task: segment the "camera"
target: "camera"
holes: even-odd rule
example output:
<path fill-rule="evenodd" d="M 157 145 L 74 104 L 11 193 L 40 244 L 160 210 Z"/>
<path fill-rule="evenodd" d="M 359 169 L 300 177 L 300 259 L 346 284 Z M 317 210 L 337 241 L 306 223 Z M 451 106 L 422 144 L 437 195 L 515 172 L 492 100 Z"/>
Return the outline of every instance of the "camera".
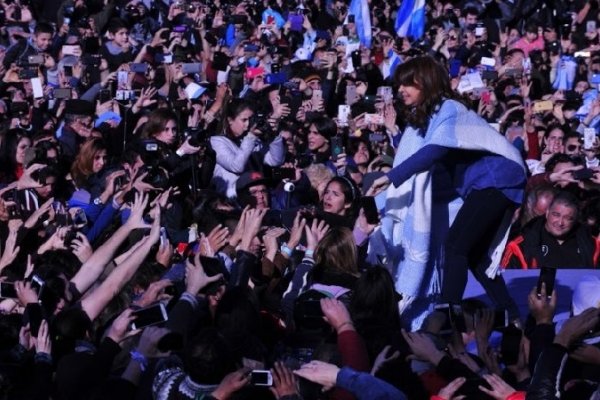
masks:
<path fill-rule="evenodd" d="M 207 145 L 209 135 L 208 135 L 206 131 L 198 128 L 189 128 L 184 131 L 184 136 L 189 138 L 188 143 L 192 146 L 196 147 L 200 146 Z"/>

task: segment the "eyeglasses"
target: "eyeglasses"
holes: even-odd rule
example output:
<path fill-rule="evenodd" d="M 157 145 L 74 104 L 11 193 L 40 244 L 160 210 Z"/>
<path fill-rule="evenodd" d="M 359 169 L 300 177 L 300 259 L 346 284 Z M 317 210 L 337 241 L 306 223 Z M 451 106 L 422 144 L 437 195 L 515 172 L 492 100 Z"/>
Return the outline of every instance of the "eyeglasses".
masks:
<path fill-rule="evenodd" d="M 255 190 L 249 190 L 249 194 L 256 197 L 257 196 L 261 194 L 266 194 L 268 193 L 267 189 L 257 189 Z"/>
<path fill-rule="evenodd" d="M 449 40 L 456 40 L 459 39 L 455 36 L 449 36 Z"/>
<path fill-rule="evenodd" d="M 581 150 L 582 147 L 581 144 L 577 145 L 576 144 L 572 144 L 567 146 L 567 151 L 572 152 Z"/>

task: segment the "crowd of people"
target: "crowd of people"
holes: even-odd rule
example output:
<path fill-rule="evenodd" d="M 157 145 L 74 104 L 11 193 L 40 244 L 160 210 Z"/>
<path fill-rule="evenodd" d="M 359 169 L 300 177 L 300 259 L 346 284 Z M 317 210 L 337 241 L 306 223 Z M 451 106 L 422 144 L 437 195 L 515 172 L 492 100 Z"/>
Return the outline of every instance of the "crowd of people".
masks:
<path fill-rule="evenodd" d="M 600 277 L 583 273 L 572 293 L 570 318 L 557 320 L 557 292 L 547 270 L 597 268 L 600 262 L 600 11 L 598 1 L 433 0 L 425 5 L 425 26 L 408 34 L 401 27 L 397 1 L 238 0 L 206 2 L 199 0 L 0 0 L 0 399 L 461 399 L 600 399 Z M 541 269 L 543 278 L 527 297 L 528 315 L 520 315 L 515 294 L 501 276 L 506 269 Z M 469 270 L 486 291 L 487 301 L 464 297 Z"/>

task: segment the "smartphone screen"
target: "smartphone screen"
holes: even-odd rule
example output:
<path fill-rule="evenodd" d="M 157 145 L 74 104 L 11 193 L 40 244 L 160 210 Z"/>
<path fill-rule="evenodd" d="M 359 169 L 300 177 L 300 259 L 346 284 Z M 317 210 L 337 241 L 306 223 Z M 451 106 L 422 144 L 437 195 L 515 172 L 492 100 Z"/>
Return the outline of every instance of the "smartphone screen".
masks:
<path fill-rule="evenodd" d="M 541 296 L 542 283 L 545 283 L 547 297 L 551 297 L 552 293 L 554 290 L 554 286 L 556 274 L 556 268 L 547 267 L 543 267 L 540 269 L 540 273 L 537 285 L 537 296 Z"/>
<path fill-rule="evenodd" d="M 522 335 L 523 334 L 521 330 L 513 325 L 511 325 L 505 329 L 502 336 L 501 347 L 501 353 L 500 351 L 502 362 L 506 365 L 514 365 L 518 363 L 520 351 Z"/>
<path fill-rule="evenodd" d="M 330 138 L 331 144 L 331 151 L 332 159 L 337 161 L 337 157 L 344 152 L 342 141 L 342 138 L 338 136 L 334 136 Z"/>
<path fill-rule="evenodd" d="M 497 331 L 506 328 L 509 324 L 509 319 L 508 310 L 496 310 L 494 316 L 494 322 L 493 329 Z"/>
<path fill-rule="evenodd" d="M 15 284 L 12 282 L 0 282 L 0 298 L 11 298 L 13 299 L 18 298 L 15 287 Z"/>
<path fill-rule="evenodd" d="M 168 316 L 164 304 L 159 303 L 154 305 L 135 311 L 131 314 L 136 317 L 135 318 L 131 325 L 133 330 L 137 329 L 141 329 L 148 326 L 159 324 L 168 320 Z"/>
<path fill-rule="evenodd" d="M 273 382 L 272 375 L 270 371 L 266 370 L 251 370 L 250 382 L 252 385 L 259 386 L 272 386 Z"/>
<path fill-rule="evenodd" d="M 366 219 L 369 224 L 375 225 L 379 223 L 379 213 L 377 209 L 374 197 L 370 196 L 365 196 L 361 198 L 361 206 L 364 212 Z"/>

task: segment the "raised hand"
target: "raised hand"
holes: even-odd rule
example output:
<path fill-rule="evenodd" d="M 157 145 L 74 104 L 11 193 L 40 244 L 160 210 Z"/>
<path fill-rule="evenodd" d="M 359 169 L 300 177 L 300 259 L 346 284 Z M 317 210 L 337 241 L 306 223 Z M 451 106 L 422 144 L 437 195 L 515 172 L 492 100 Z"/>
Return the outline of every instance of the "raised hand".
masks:
<path fill-rule="evenodd" d="M 294 374 L 313 382 L 317 383 L 323 386 L 323 390 L 326 391 L 334 387 L 336 383 L 338 373 L 340 369 L 335 365 L 320 361 L 314 360 L 309 363 L 305 364 L 298 370 L 294 371 Z"/>
<path fill-rule="evenodd" d="M 304 229 L 306 225 L 306 219 L 302 217 L 301 212 L 297 212 L 294 220 L 289 239 L 287 243 L 289 248 L 293 251 L 299 243 L 301 239 Z"/>
<path fill-rule="evenodd" d="M 195 254 L 194 263 L 192 263 L 188 260 L 186 263 L 186 291 L 194 295 L 198 294 L 198 292 L 211 283 L 217 281 L 223 277 L 221 273 L 212 276 L 208 276 L 205 272 L 203 267 L 200 261 L 199 254 Z"/>
<path fill-rule="evenodd" d="M 494 398 L 498 400 L 504 400 L 517 391 L 498 376 L 494 374 L 495 375 L 484 375 L 483 377 L 493 389 L 490 390 L 483 386 L 479 385 L 479 390 Z"/>
<path fill-rule="evenodd" d="M 84 234 L 77 231 L 75 239 L 71 243 L 70 248 L 71 246 L 72 251 L 83 264 L 90 258 L 93 253 L 92 247 Z"/>
<path fill-rule="evenodd" d="M 447 400 L 460 400 L 465 398 L 467 396 L 460 396 L 454 397 L 454 395 L 459 388 L 466 382 L 466 378 L 460 377 L 452 381 L 447 385 L 439 391 L 438 396 L 440 399 Z"/>
<path fill-rule="evenodd" d="M 296 378 L 291 370 L 281 362 L 275 362 L 274 368 L 271 370 L 273 378 L 273 385 L 270 389 L 274 396 L 278 399 L 287 396 L 292 396 L 298 394 L 297 382 Z"/>
<path fill-rule="evenodd" d="M 390 354 L 391 346 L 387 344 L 377 356 L 375 360 L 371 371 L 371 375 L 375 376 L 384 364 L 395 359 L 399 358 L 400 354 L 397 350 Z"/>
<path fill-rule="evenodd" d="M 127 308 L 113 321 L 108 331 L 107 336 L 117 343 L 121 342 L 127 338 L 138 334 L 141 330 L 130 330 L 131 323 L 134 321 L 133 309 Z"/>
<path fill-rule="evenodd" d="M 348 311 L 344 304 L 340 301 L 336 299 L 325 298 L 320 300 L 320 304 L 324 315 L 324 318 L 336 331 L 339 334 L 347 330 L 354 330 L 352 320 Z"/>
<path fill-rule="evenodd" d="M 321 240 L 329 230 L 329 225 L 323 220 L 320 221 L 315 218 L 312 223 L 311 227 L 306 226 L 305 228 L 307 243 L 307 250 L 311 250 L 314 251 Z"/>

